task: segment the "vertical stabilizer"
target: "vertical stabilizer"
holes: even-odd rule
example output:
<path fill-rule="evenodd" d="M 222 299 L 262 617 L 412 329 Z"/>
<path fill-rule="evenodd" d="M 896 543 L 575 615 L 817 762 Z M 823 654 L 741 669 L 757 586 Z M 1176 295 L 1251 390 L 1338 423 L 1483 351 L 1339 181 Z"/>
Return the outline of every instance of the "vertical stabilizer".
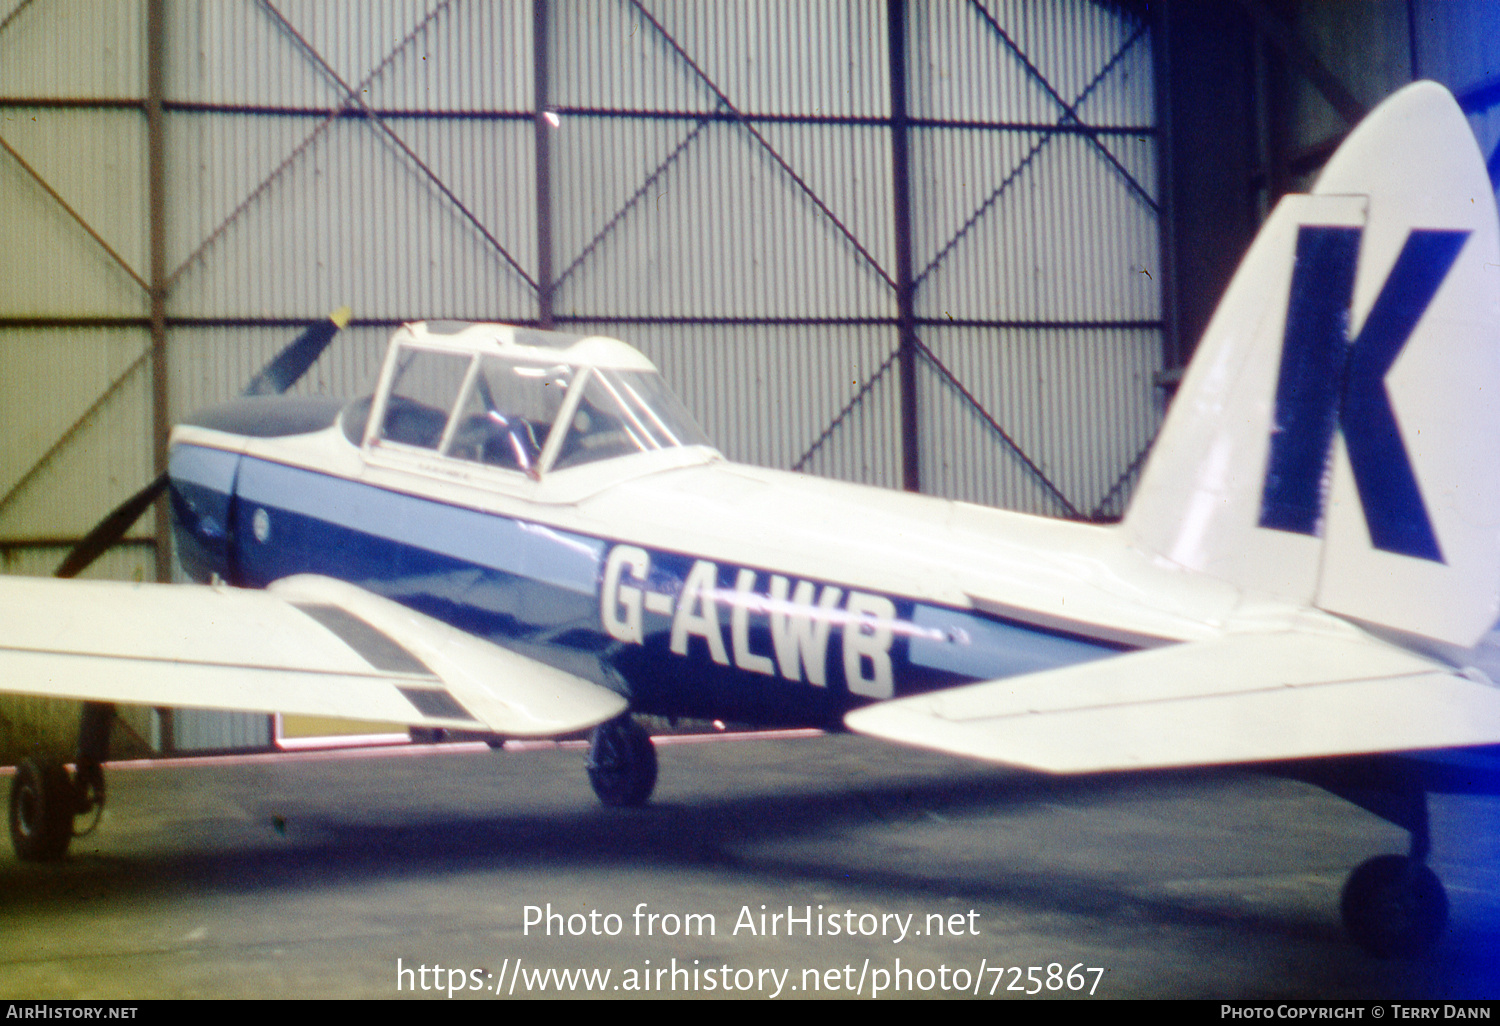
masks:
<path fill-rule="evenodd" d="M 1500 604 L 1500 251 L 1494 197 L 1482 157 L 1462 113 L 1442 86 L 1418 82 L 1378 107 L 1339 148 L 1310 195 L 1289 195 L 1278 204 L 1242 263 L 1205 333 L 1148 463 L 1123 527 L 1134 543 L 1178 564 L 1253 590 L 1440 642 L 1470 646 L 1495 622 Z"/>

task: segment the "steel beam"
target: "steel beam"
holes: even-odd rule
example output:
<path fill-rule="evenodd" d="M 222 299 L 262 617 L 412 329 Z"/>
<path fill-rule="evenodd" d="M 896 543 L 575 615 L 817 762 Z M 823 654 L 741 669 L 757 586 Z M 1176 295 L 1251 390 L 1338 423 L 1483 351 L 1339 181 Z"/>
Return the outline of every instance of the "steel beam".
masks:
<path fill-rule="evenodd" d="M 547 0 L 533 0 L 534 131 L 535 135 L 537 245 L 536 287 L 538 302 L 538 325 L 545 330 L 553 328 L 553 294 L 555 286 L 553 277 L 550 134 L 553 127 L 548 116 L 556 117 L 549 109 L 549 5 Z"/>
<path fill-rule="evenodd" d="M 895 288 L 898 308 L 899 338 L 898 361 L 901 444 L 902 486 L 909 491 L 920 491 L 920 436 L 917 385 L 917 366 L 920 343 L 916 336 L 910 198 L 909 129 L 907 122 L 907 79 L 906 0 L 889 0 L 887 10 L 889 41 L 893 182 L 893 223 L 896 259 Z"/>
<path fill-rule="evenodd" d="M 147 97 L 146 108 L 150 265 L 149 278 L 152 385 L 152 434 L 154 474 L 161 475 L 167 471 L 170 424 L 166 329 L 167 268 L 165 127 L 163 110 L 166 18 L 163 0 L 147 0 Z M 167 583 L 172 577 L 171 522 L 168 497 L 164 491 L 155 502 L 156 580 Z"/>

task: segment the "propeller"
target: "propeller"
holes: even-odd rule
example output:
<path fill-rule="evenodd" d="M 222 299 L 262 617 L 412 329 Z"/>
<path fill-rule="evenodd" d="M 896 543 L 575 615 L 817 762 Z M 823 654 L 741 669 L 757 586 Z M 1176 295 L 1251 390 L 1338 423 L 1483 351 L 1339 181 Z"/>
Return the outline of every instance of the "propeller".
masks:
<path fill-rule="evenodd" d="M 293 385 L 317 359 L 334 337 L 350 320 L 351 310 L 342 306 L 325 319 L 312 325 L 288 345 L 252 379 L 241 394 L 247 397 L 281 394 Z M 73 548 L 54 573 L 59 578 L 74 577 L 120 540 L 127 531 L 165 490 L 169 482 L 168 474 L 163 472 L 144 488 L 133 495 L 102 520 Z"/>

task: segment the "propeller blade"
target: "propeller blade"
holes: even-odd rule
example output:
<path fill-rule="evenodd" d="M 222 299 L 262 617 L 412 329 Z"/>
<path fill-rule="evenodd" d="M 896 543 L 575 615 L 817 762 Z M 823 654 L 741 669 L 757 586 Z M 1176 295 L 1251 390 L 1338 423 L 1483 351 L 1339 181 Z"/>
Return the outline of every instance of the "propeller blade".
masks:
<path fill-rule="evenodd" d="M 168 484 L 168 476 L 165 472 L 114 510 L 72 549 L 53 575 L 59 578 L 73 578 L 118 541 L 165 489 Z"/>
<path fill-rule="evenodd" d="M 293 385 L 319 357 L 332 339 L 349 321 L 352 313 L 348 307 L 341 307 L 324 320 L 311 326 L 277 355 L 246 387 L 241 394 L 245 396 L 259 396 L 281 394 Z"/>
<path fill-rule="evenodd" d="M 351 310 L 342 306 L 325 320 L 311 326 L 283 349 L 251 382 L 242 392 L 243 397 L 281 394 L 293 385 L 317 359 L 334 337 L 350 320 Z M 54 573 L 61 579 L 74 577 L 120 540 L 130 528 L 165 490 L 170 482 L 165 472 L 115 509 L 76 544 Z"/>

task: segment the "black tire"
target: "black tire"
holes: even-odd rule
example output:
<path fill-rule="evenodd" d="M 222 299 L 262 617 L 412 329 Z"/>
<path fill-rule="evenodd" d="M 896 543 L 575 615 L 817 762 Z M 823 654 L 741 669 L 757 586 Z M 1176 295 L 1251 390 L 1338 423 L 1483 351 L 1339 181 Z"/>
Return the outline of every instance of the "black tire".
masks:
<path fill-rule="evenodd" d="M 18 766 L 12 784 L 9 808 L 10 833 L 14 849 L 19 858 L 26 861 L 55 861 L 62 858 L 71 842 L 76 801 L 73 785 L 66 768 L 59 764 L 27 758 Z"/>
<path fill-rule="evenodd" d="M 639 807 L 649 800 L 657 780 L 658 766 L 654 746 L 646 731 L 627 715 L 600 725 L 593 730 L 591 737 L 588 764 L 588 773 L 591 784 L 601 803 L 611 807 Z"/>
<path fill-rule="evenodd" d="M 1343 890 L 1341 908 L 1344 925 L 1353 939 L 1368 952 L 1382 958 L 1414 958 L 1430 950 L 1446 925 L 1448 906 L 1443 886 L 1432 869 L 1405 856 L 1389 854 L 1369 859 L 1352 872 Z"/>

